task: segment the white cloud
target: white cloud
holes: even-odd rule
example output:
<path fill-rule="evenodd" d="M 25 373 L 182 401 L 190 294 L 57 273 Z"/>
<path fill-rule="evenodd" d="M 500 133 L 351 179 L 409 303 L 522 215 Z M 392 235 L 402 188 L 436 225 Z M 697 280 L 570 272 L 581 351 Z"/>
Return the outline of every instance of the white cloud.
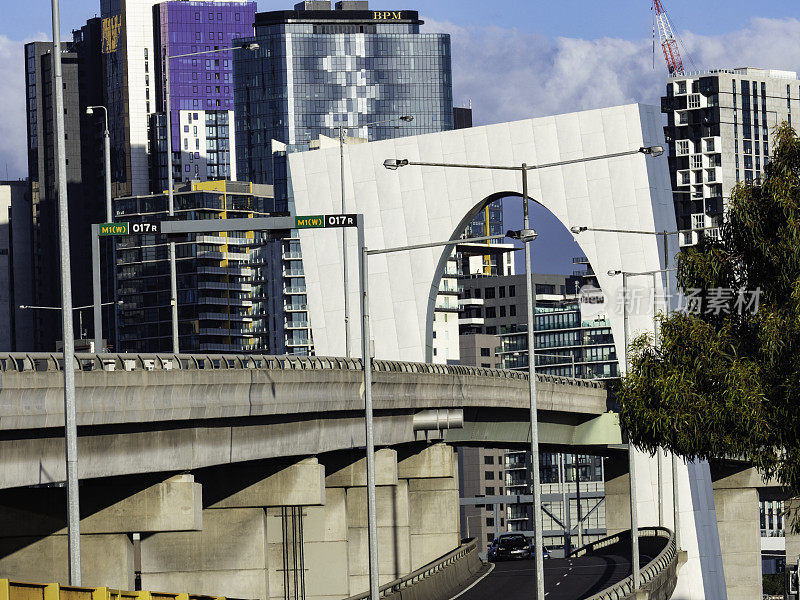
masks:
<path fill-rule="evenodd" d="M 507 121 L 634 102 L 658 104 L 665 83 L 666 69 L 660 46 L 656 44 L 655 70 L 653 66 L 652 40 L 644 39 L 634 41 L 611 38 L 589 40 L 563 37 L 551 38 L 514 29 L 465 27 L 427 19 L 426 31 L 450 32 L 452 36 L 454 93 L 456 104 L 462 106 L 471 98 L 474 107 L 476 124 Z M 751 20 L 744 29 L 717 36 L 701 36 L 688 31 L 680 34 L 688 50 L 684 58 L 687 70 L 693 68 L 689 54 L 700 69 L 748 66 L 795 70 L 800 52 L 800 22 L 796 19 L 758 19 Z"/>

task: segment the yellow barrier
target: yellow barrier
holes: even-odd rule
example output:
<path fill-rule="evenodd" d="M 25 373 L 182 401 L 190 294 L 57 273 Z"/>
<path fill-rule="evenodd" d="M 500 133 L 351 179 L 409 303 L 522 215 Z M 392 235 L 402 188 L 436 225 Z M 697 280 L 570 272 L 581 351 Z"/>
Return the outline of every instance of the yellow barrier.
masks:
<path fill-rule="evenodd" d="M 50 584 L 45 584 L 11 581 L 7 579 L 0 579 L 0 600 L 228 600 L 224 597 L 207 596 L 182 593 L 174 593 L 143 591 L 127 591 L 111 589 L 106 587 L 91 588 L 64 586 L 56 583 Z"/>

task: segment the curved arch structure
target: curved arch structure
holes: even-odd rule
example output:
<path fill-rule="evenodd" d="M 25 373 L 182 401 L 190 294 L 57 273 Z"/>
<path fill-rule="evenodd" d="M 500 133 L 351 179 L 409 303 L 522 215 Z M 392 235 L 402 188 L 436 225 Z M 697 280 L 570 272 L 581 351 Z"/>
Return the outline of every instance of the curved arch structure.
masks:
<path fill-rule="evenodd" d="M 347 212 L 364 213 L 367 247 L 377 249 L 455 239 L 479 208 L 496 195 L 521 194 L 520 172 L 408 166 L 392 172 L 382 167 L 386 158 L 403 158 L 415 161 L 513 166 L 543 164 L 630 151 L 643 146 L 664 145 L 661 114 L 657 107 L 634 104 L 595 110 L 356 145 L 345 147 Z M 568 229 L 573 226 L 658 231 L 676 229 L 667 160 L 636 154 L 529 172 L 529 195 L 550 210 Z M 370 308 L 376 358 L 432 362 L 432 310 L 449 249 L 433 248 L 371 257 L 370 262 Z M 689 556 L 678 591 L 681 598 L 725 598 L 725 591 L 708 466 L 700 463 L 682 470 L 681 493 L 685 517 L 681 528 Z M 317 353 L 344 356 L 344 312 L 340 233 L 330 230 L 300 231 L 310 318 Z M 620 296 L 621 278 L 607 276 L 609 269 L 636 272 L 664 269 L 660 239 L 654 236 L 586 232 L 577 239 L 593 267 L 610 306 L 609 315 L 619 357 L 624 355 L 624 329 Z M 339 147 L 288 155 L 290 188 L 297 214 L 340 213 Z M 641 454 L 637 459 L 640 526 L 658 525 L 654 499 L 655 461 Z M 629 309 L 629 334 L 653 330 L 652 301 L 643 301 Z M 352 348 L 360 347 L 357 275 L 353 266 L 350 276 L 350 289 Z M 349 265 L 359 264 L 355 233 L 348 236 Z M 637 285 L 646 290 L 653 285 L 646 278 Z M 677 239 L 671 239 L 670 254 L 677 253 Z"/>

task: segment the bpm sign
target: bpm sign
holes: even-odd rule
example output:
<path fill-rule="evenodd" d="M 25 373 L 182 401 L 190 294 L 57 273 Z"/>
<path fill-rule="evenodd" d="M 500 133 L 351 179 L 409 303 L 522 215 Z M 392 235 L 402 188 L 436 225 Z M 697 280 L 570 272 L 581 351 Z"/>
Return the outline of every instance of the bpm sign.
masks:
<path fill-rule="evenodd" d="M 373 11 L 373 20 L 402 20 L 403 16 L 402 11 Z"/>
<path fill-rule="evenodd" d="M 295 216 L 295 228 L 300 229 L 356 227 L 357 223 L 356 214 L 334 214 L 330 215 Z"/>

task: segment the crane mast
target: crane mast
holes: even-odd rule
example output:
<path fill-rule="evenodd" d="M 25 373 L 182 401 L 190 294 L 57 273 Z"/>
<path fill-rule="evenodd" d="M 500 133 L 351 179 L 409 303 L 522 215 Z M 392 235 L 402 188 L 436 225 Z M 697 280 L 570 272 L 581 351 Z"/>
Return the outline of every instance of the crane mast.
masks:
<path fill-rule="evenodd" d="M 653 0 L 653 8 L 658 29 L 662 48 L 667 65 L 670 76 L 680 76 L 685 74 L 683 63 L 672 28 L 666 13 L 664 10 L 660 0 Z"/>

